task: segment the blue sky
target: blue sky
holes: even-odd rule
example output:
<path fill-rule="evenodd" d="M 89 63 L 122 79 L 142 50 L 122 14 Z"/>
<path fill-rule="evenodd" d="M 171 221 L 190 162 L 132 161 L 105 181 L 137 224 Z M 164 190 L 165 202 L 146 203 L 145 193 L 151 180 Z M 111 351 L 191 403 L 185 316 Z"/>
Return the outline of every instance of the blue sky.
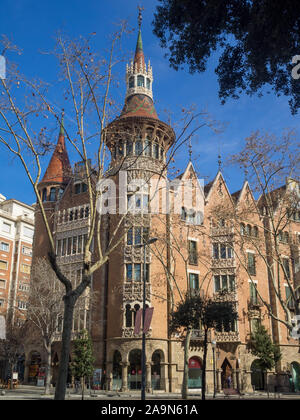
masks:
<path fill-rule="evenodd" d="M 229 100 L 225 105 L 221 105 L 218 96 L 217 78 L 214 72 L 215 58 L 210 59 L 206 73 L 190 75 L 186 70 L 175 71 L 171 69 L 157 38 L 153 35 L 151 23 L 157 1 L 144 1 L 143 25 L 142 29 L 143 43 L 146 60 L 150 58 L 154 75 L 153 91 L 156 109 L 161 119 L 164 120 L 164 110 L 169 109 L 175 116 L 180 115 L 180 109 L 195 104 L 198 109 L 205 109 L 217 120 L 226 126 L 223 132 L 217 135 L 206 129 L 200 130 L 193 142 L 193 162 L 199 175 L 208 180 L 214 177 L 218 169 L 217 161 L 220 149 L 223 161 L 231 153 L 235 153 L 242 145 L 245 138 L 256 130 L 271 132 L 279 136 L 287 128 L 299 128 L 299 116 L 291 116 L 286 96 L 278 98 L 272 93 L 261 98 L 244 96 L 237 100 Z M 23 54 L 17 58 L 23 73 L 30 77 L 39 77 L 44 80 L 50 80 L 55 86 L 56 70 L 55 61 L 40 53 L 53 49 L 55 33 L 60 30 L 72 37 L 96 32 L 95 46 L 101 53 L 108 45 L 107 36 L 114 31 L 114 24 L 122 19 L 128 19 L 130 26 L 136 30 L 124 41 L 124 48 L 132 53 L 135 48 L 137 32 L 137 0 L 87 0 L 83 1 L 49 0 L 38 1 L 34 0 L 1 0 L 0 33 L 8 36 L 23 50 Z M 31 204 L 35 199 L 23 170 L 17 162 L 0 145 L 0 192 L 8 198 L 15 198 Z M 232 193 L 240 188 L 243 181 L 243 174 L 225 167 L 223 171 Z M 183 150 L 176 158 L 176 165 L 181 171 L 188 162 L 188 154 Z M 125 94 L 125 81 L 121 73 L 121 88 L 115 93 L 121 104 Z M 45 171 L 49 156 L 44 159 Z M 60 104 L 59 91 L 56 100 Z"/>

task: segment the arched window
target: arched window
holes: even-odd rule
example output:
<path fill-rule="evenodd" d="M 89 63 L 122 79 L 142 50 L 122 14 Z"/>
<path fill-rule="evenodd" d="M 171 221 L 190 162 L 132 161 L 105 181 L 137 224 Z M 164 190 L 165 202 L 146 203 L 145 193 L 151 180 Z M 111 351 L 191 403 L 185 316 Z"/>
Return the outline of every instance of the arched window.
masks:
<path fill-rule="evenodd" d="M 137 86 L 140 87 L 144 87 L 145 85 L 145 81 L 144 76 L 140 75 L 138 75 L 137 78 Z"/>
<path fill-rule="evenodd" d="M 61 198 L 64 192 L 64 189 L 63 188 L 59 188 L 58 197 L 58 199 L 62 199 Z"/>
<path fill-rule="evenodd" d="M 151 156 L 151 141 L 150 143 L 149 139 L 145 139 L 144 146 L 144 155 L 147 156 Z"/>
<path fill-rule="evenodd" d="M 146 81 L 147 85 L 147 89 L 150 89 L 151 87 L 151 82 L 149 78 L 147 78 Z"/>
<path fill-rule="evenodd" d="M 181 213 L 181 220 L 184 220 L 185 221 L 187 217 L 187 213 L 185 208 L 183 207 L 182 206 Z"/>
<path fill-rule="evenodd" d="M 287 243 L 289 242 L 289 233 L 288 232 L 284 232 L 284 242 Z"/>
<path fill-rule="evenodd" d="M 126 147 L 126 155 L 129 156 L 133 154 L 133 143 L 129 140 L 127 140 Z"/>
<path fill-rule="evenodd" d="M 251 226 L 248 224 L 246 227 L 246 234 L 250 236 L 251 236 L 252 230 Z"/>
<path fill-rule="evenodd" d="M 86 218 L 89 217 L 89 209 L 88 205 L 85 209 L 85 216 Z"/>
<path fill-rule="evenodd" d="M 137 313 L 140 308 L 140 305 L 136 304 L 134 307 L 134 325 L 135 323 Z"/>
<path fill-rule="evenodd" d="M 240 226 L 240 231 L 241 235 L 245 235 L 246 233 L 245 227 L 244 223 L 241 223 Z"/>
<path fill-rule="evenodd" d="M 135 155 L 139 156 L 140 155 L 142 154 L 143 150 L 142 142 L 138 140 L 138 141 L 135 142 Z"/>
<path fill-rule="evenodd" d="M 42 201 L 47 201 L 47 190 L 45 187 L 42 192 Z"/>
<path fill-rule="evenodd" d="M 129 88 L 133 88 L 134 86 L 134 76 L 131 76 L 129 79 Z"/>
<path fill-rule="evenodd" d="M 56 195 L 56 188 L 54 187 L 53 186 L 50 190 L 49 202 L 50 201 L 55 201 Z"/>
<path fill-rule="evenodd" d="M 119 141 L 118 146 L 118 152 L 119 156 L 123 156 L 124 154 L 124 146 L 122 141 Z"/>
<path fill-rule="evenodd" d="M 257 226 L 254 226 L 253 229 L 253 235 L 254 237 L 258 237 L 258 230 Z"/>
<path fill-rule="evenodd" d="M 128 303 L 125 308 L 125 326 L 128 327 L 132 327 L 132 314 L 133 316 L 132 312 L 131 307 Z"/>
<path fill-rule="evenodd" d="M 153 148 L 153 157 L 157 159 L 159 159 L 159 145 L 156 143 L 154 143 Z"/>

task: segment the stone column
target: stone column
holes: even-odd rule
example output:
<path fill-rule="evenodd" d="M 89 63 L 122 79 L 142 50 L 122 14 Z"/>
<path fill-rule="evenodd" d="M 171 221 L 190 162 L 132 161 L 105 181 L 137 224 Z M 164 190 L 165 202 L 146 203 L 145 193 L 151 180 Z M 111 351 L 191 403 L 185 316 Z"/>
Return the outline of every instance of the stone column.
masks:
<path fill-rule="evenodd" d="M 161 390 L 163 390 L 166 392 L 168 392 L 169 388 L 168 387 L 168 364 L 166 363 L 161 363 L 161 367 L 160 372 L 161 372 L 160 385 Z"/>
<path fill-rule="evenodd" d="M 151 374 L 151 367 L 152 363 L 151 362 L 147 362 L 149 363 L 146 363 L 146 392 L 150 393 L 151 392 L 152 392 Z"/>
<path fill-rule="evenodd" d="M 217 392 L 220 392 L 221 390 L 221 369 L 217 369 L 216 372 L 216 388 Z"/>
<path fill-rule="evenodd" d="M 234 369 L 232 369 L 232 376 L 231 374 L 232 380 L 232 388 L 235 389 L 236 389 L 236 370 Z"/>
<path fill-rule="evenodd" d="M 236 369 L 236 387 L 239 392 L 240 390 L 240 369 Z"/>
<path fill-rule="evenodd" d="M 123 362 L 122 364 L 121 362 L 122 370 L 122 384 L 121 391 L 124 392 L 128 390 L 128 369 L 129 363 L 127 362 Z"/>
<path fill-rule="evenodd" d="M 113 363 L 111 362 L 107 362 L 106 377 L 106 390 L 110 391 L 112 388 L 112 379 L 113 381 L 112 367 Z"/>

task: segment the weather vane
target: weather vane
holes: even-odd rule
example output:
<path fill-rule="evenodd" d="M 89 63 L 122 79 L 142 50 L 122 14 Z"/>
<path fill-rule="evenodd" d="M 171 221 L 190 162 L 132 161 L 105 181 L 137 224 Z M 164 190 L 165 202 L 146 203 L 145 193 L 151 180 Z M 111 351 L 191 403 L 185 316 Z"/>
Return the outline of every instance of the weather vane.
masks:
<path fill-rule="evenodd" d="M 138 18 L 138 22 L 139 28 L 141 28 L 142 20 L 142 11 L 145 10 L 143 6 L 142 8 L 139 4 L 138 8 L 139 12 Z"/>

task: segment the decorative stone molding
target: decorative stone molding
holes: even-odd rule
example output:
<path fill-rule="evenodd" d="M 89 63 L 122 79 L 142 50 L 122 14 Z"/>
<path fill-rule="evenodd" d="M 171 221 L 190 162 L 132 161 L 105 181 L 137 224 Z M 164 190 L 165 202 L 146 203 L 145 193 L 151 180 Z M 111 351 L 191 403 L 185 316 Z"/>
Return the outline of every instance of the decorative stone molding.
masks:
<path fill-rule="evenodd" d="M 240 340 L 239 333 L 237 332 L 231 331 L 229 332 L 215 332 L 215 338 L 218 343 L 223 342 L 240 342 Z"/>
<path fill-rule="evenodd" d="M 140 335 L 135 335 L 134 332 L 134 327 L 123 327 L 122 330 L 122 337 L 125 338 L 140 338 L 142 337 L 142 333 L 138 334 Z M 147 333 L 146 332 L 146 337 L 149 338 L 152 336 L 152 329 L 151 327 Z"/>
<path fill-rule="evenodd" d="M 129 283 L 125 283 L 123 287 L 123 302 L 129 303 L 132 302 L 142 302 L 143 292 L 143 284 L 142 282 L 136 283 L 138 282 L 133 282 Z M 147 283 L 146 286 L 146 299 L 149 303 L 150 302 L 151 294 L 151 288 L 149 283 Z"/>
<path fill-rule="evenodd" d="M 235 260 L 234 258 L 222 259 L 214 259 L 213 257 L 212 262 L 212 268 L 228 268 L 235 267 L 236 265 Z"/>

